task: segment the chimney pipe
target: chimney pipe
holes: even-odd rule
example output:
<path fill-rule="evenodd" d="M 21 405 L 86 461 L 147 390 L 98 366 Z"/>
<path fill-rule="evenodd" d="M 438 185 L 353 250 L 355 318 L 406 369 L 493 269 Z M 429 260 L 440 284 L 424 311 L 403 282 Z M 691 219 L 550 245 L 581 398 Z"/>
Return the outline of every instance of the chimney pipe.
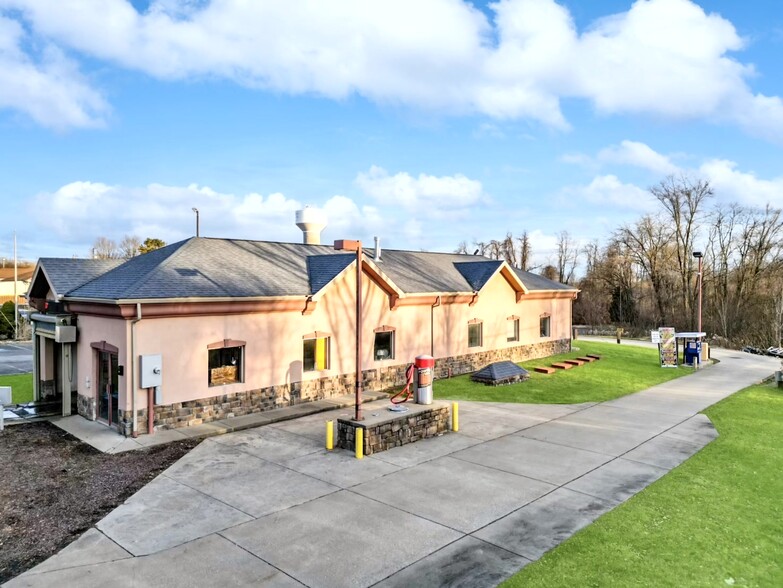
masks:
<path fill-rule="evenodd" d="M 375 248 L 374 261 L 378 262 L 381 261 L 381 255 L 380 238 L 377 236 L 374 237 L 375 244 Z"/>
<path fill-rule="evenodd" d="M 319 209 L 307 206 L 304 207 L 306 208 L 296 211 L 295 216 L 296 224 L 303 232 L 303 243 L 313 245 L 320 245 L 320 235 L 327 223 L 324 213 Z"/>

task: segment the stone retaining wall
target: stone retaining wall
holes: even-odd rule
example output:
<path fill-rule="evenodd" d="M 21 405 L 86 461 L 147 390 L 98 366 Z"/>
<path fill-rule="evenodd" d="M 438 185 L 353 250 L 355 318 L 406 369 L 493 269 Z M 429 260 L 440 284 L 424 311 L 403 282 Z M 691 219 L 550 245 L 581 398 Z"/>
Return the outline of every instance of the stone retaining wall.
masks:
<path fill-rule="evenodd" d="M 82 416 L 90 420 L 96 420 L 96 402 L 94 396 L 87 397 L 77 393 L 76 395 L 77 405 L 77 413 Z"/>
<path fill-rule="evenodd" d="M 320 379 L 280 385 L 237 393 L 220 395 L 179 403 L 155 406 L 155 428 L 166 429 L 193 426 L 217 420 L 353 393 L 355 388 L 354 372 Z M 518 362 L 570 351 L 570 338 L 473 353 L 460 356 L 436 359 L 435 378 L 444 378 L 472 372 L 492 362 L 506 360 Z M 363 388 L 368 391 L 380 391 L 404 385 L 406 365 L 396 365 L 387 367 L 363 370 Z M 92 421 L 95 417 L 94 399 L 78 395 L 79 413 Z M 119 431 L 129 436 L 131 429 L 132 411 L 120 411 Z M 141 398 L 140 403 L 143 407 L 137 411 L 139 433 L 147 433 L 146 398 Z"/>
<path fill-rule="evenodd" d="M 512 361 L 516 363 L 533 359 L 569 352 L 571 348 L 571 339 L 560 339 L 533 344 L 479 352 L 459 356 L 437 359 L 435 366 L 435 378 L 444 378 L 473 372 L 491 363 L 506 360 Z"/>
<path fill-rule="evenodd" d="M 449 407 L 445 405 L 428 409 L 412 415 L 401 415 L 387 422 L 371 425 L 366 425 L 343 419 L 338 419 L 337 442 L 337 447 L 351 450 L 355 450 L 356 428 L 364 428 L 363 439 L 364 455 L 370 455 L 396 447 L 445 433 L 449 430 Z"/>

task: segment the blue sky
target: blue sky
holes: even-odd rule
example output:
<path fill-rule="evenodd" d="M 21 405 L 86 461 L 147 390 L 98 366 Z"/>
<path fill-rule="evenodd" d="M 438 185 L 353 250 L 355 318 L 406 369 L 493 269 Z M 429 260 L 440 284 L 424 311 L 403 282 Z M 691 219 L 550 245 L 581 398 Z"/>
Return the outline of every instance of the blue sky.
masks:
<path fill-rule="evenodd" d="M 123 0 L 0 0 L 0 256 L 11 256 L 13 231 L 17 231 L 21 257 L 87 255 L 97 235 L 119 240 L 126 234 L 176 241 L 194 234 L 193 205 L 200 209 L 203 236 L 300 241 L 292 213 L 304 204 L 322 207 L 330 218 L 323 239 L 380 237 L 386 247 L 452 251 L 460 241 L 486 240 L 529 231 L 538 263 L 551 257 L 557 232 L 565 230 L 581 242 L 605 238 L 616 226 L 654 208 L 646 189 L 670 174 L 684 173 L 710 180 L 720 201 L 783 207 L 783 84 L 779 66 L 783 47 L 783 3 L 776 0 L 690 2 L 686 0 L 598 1 L 507 0 L 486 5 L 450 0 L 407 1 L 253 2 L 181 0 L 130 3 Z"/>

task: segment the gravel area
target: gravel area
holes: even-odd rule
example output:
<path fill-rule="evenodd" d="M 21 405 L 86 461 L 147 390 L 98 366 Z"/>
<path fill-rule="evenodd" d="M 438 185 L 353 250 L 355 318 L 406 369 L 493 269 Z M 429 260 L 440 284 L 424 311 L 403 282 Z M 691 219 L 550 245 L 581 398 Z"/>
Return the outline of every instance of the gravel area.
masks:
<path fill-rule="evenodd" d="M 0 584 L 36 565 L 66 546 L 174 462 L 198 444 L 200 440 L 186 440 L 147 449 L 112 455 L 102 453 L 48 422 L 8 426 L 0 435 Z"/>

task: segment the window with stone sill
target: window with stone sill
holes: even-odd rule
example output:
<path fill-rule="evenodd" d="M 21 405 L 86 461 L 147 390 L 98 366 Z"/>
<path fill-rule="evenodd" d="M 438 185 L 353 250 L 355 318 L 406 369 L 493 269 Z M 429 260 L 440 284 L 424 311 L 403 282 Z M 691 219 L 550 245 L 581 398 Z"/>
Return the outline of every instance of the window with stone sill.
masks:
<path fill-rule="evenodd" d="M 540 337 L 544 338 L 546 337 L 550 337 L 550 327 L 551 323 L 549 315 L 544 315 L 540 317 Z"/>
<path fill-rule="evenodd" d="M 514 342 L 519 341 L 519 330 L 520 320 L 518 316 L 510 316 L 507 320 L 507 342 Z"/>
<path fill-rule="evenodd" d="M 481 347 L 483 344 L 483 323 L 475 318 L 468 323 L 468 347 Z"/>
<path fill-rule="evenodd" d="M 376 361 L 380 361 L 394 359 L 395 355 L 395 331 L 394 327 L 384 326 L 374 330 L 374 340 L 373 357 Z"/>
<path fill-rule="evenodd" d="M 326 335 L 318 333 L 314 333 L 303 338 L 303 371 L 308 372 L 328 370 L 330 361 L 330 337 Z"/>
<path fill-rule="evenodd" d="M 215 343 L 208 345 L 208 384 L 210 387 L 244 382 L 243 363 L 245 341 L 223 340 L 225 341 Z"/>

